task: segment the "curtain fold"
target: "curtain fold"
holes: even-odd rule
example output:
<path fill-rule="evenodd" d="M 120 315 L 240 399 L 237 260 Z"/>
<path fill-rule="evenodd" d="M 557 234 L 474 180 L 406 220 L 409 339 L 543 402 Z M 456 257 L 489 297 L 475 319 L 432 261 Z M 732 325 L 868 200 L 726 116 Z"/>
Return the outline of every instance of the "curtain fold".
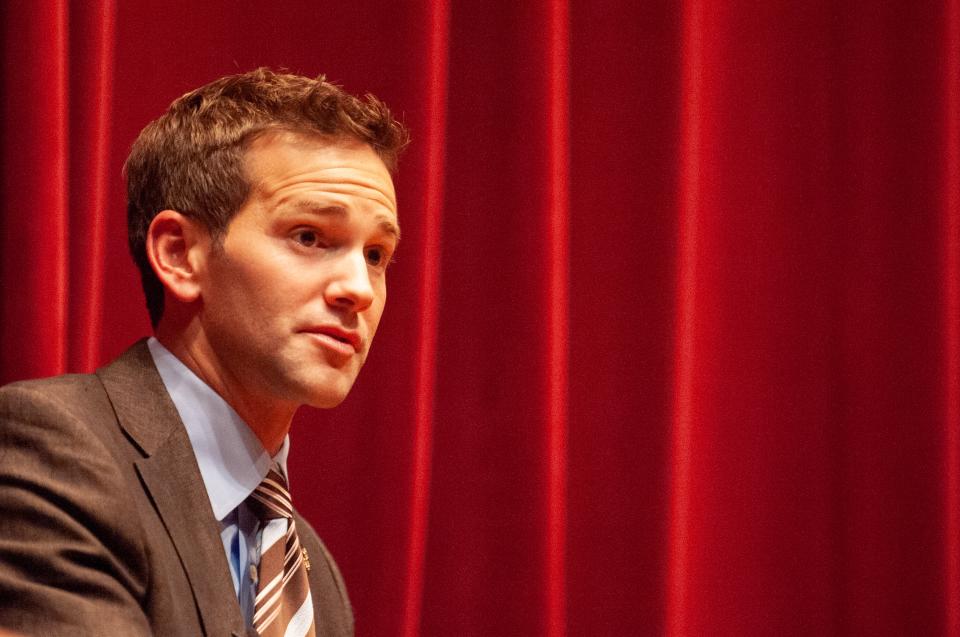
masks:
<path fill-rule="evenodd" d="M 545 303 L 547 314 L 546 327 L 547 351 L 544 369 L 548 377 L 542 410 L 546 416 L 546 485 L 545 582 L 546 636 L 563 637 L 566 633 L 566 578 L 567 470 L 568 457 L 567 442 L 569 387 L 569 217 L 570 213 L 569 172 L 569 65 L 569 9 L 567 0 L 552 0 L 547 4 L 546 73 L 547 172 L 544 177 L 548 187 L 546 244 L 549 250 L 548 263 L 549 270 Z"/>
<path fill-rule="evenodd" d="M 945 479 L 944 510 L 946 535 L 944 559 L 946 584 L 945 616 L 945 633 L 951 637 L 960 636 L 960 1 L 948 0 L 945 9 L 943 83 L 943 127 L 944 131 L 943 178 L 943 239 L 944 337 L 944 433 L 943 440 L 945 448 L 943 474 Z"/>
<path fill-rule="evenodd" d="M 689 597 L 689 544 L 691 493 L 692 434 L 695 395 L 693 385 L 694 364 L 696 360 L 696 322 L 699 244 L 698 239 L 701 192 L 701 143 L 703 108 L 704 52 L 703 47 L 704 9 L 701 3 L 684 3 L 681 26 L 681 83 L 678 209 L 679 215 L 677 245 L 676 321 L 671 460 L 667 583 L 666 630 L 671 635 L 690 635 L 690 628 L 687 622 Z"/>
<path fill-rule="evenodd" d="M 418 296 L 419 331 L 417 337 L 416 385 L 414 391 L 416 401 L 413 428 L 412 490 L 410 501 L 409 543 L 403 623 L 403 636 L 412 637 L 420 635 L 429 512 L 436 375 L 437 340 L 440 302 L 440 271 L 442 236 L 442 216 L 445 176 L 445 160 L 450 6 L 448 0 L 430 0 L 426 5 L 424 21 L 429 27 L 425 50 L 425 128 L 420 141 L 424 148 L 425 180 L 421 209 L 423 217 L 422 266 Z"/>
<path fill-rule="evenodd" d="M 64 2 L 12 3 L 5 9 L 4 95 L 3 194 L 5 208 L 17 213 L 3 215 L 4 241 L 3 277 L 8 291 L 4 296 L 3 326 L 5 337 L 21 347 L 4 347 L 3 380 L 92 369 L 99 360 L 107 187 L 111 180 L 107 168 L 110 139 L 113 19 L 113 0 L 84 3 Z"/>
<path fill-rule="evenodd" d="M 50 0 L 36 4 L 14 3 L 4 9 L 4 64 L 3 85 L 4 103 L 3 194 L 5 211 L 3 218 L 3 273 L 4 279 L 3 324 L 4 337 L 15 343 L 29 344 L 27 348 L 3 347 L 3 381 L 8 381 L 20 376 L 48 375 L 64 371 L 67 358 L 68 253 L 68 216 L 69 127 L 65 115 L 69 112 L 68 79 L 68 3 L 64 0 Z"/>
<path fill-rule="evenodd" d="M 111 139 L 113 64 L 113 43 L 115 24 L 115 0 L 97 0 L 90 2 L 73 2 L 70 7 L 69 79 L 71 101 L 68 121 L 70 129 L 69 200 L 69 272 L 70 284 L 67 369 L 73 371 L 94 369 L 99 360 L 102 326 L 104 264 L 108 189 L 116 184 L 116 176 L 110 174 L 108 161 Z"/>
<path fill-rule="evenodd" d="M 127 254 L 122 163 L 136 134 L 177 96 L 221 75 L 265 65 L 328 78 L 384 99 L 411 128 L 414 140 L 396 175 L 403 238 L 376 346 L 350 397 L 335 411 L 302 410 L 292 428 L 291 483 L 299 507 L 327 542 L 346 576 L 360 635 L 539 635 L 960 634 L 960 10 L 960 1 L 789 3 L 544 0 L 521 4 L 462 1 L 243 4 L 45 0 L 0 6 L 3 126 L 0 130 L 0 380 L 92 370 L 150 331 L 136 272 Z"/>

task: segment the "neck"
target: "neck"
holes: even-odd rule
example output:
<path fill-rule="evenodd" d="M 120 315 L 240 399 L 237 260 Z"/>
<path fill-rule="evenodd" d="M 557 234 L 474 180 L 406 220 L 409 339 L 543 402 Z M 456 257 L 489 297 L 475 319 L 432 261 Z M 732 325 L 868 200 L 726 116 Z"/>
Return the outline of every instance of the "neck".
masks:
<path fill-rule="evenodd" d="M 293 416 L 298 407 L 277 400 L 262 391 L 262 387 L 247 388 L 257 383 L 245 383 L 225 365 L 210 344 L 201 330 L 174 330 L 167 327 L 161 322 L 156 331 L 156 339 L 230 405 L 259 439 L 265 450 L 272 456 L 276 455 L 289 431 Z"/>

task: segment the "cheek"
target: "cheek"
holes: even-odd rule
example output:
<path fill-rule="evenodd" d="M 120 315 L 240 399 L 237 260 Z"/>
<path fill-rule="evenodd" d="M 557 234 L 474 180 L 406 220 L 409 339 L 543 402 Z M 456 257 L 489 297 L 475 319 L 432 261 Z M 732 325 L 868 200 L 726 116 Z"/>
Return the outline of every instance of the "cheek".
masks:
<path fill-rule="evenodd" d="M 384 310 L 385 308 L 385 294 L 378 299 L 374 301 L 370 308 L 364 313 L 371 335 L 371 336 L 376 332 Z"/>
<path fill-rule="evenodd" d="M 284 313 L 286 308 L 282 307 L 285 298 L 289 298 L 290 279 L 286 277 L 279 277 L 269 269 L 257 267 L 255 263 L 238 264 L 234 262 L 232 267 L 224 267 L 213 273 L 216 276 L 211 277 L 207 296 L 206 310 L 217 317 L 218 321 L 242 329 L 244 325 L 261 324 L 270 320 L 271 316 Z"/>

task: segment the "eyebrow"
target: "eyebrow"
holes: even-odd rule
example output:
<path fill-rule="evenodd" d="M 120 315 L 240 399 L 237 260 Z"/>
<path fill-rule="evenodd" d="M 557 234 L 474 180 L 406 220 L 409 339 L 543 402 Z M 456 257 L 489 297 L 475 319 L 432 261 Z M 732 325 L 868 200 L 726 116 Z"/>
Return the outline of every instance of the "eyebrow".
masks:
<path fill-rule="evenodd" d="M 335 205 L 325 206 L 319 205 L 309 201 L 299 201 L 293 203 L 291 207 L 305 212 L 323 217 L 331 217 L 344 218 L 348 215 L 347 211 L 344 207 Z M 393 236 L 395 241 L 399 243 L 401 236 L 400 227 L 390 219 L 378 214 L 380 219 L 378 226 L 382 231 Z"/>

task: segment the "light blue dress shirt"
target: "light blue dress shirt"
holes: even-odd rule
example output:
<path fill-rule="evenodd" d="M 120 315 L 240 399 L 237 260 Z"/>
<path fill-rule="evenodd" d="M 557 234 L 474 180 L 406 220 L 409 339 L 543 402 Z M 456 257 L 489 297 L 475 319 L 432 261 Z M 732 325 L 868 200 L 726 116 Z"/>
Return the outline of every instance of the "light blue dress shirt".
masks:
<path fill-rule="evenodd" d="M 221 537 L 241 609 L 249 625 L 252 620 L 256 590 L 256 567 L 259 562 L 259 521 L 244 502 L 275 464 L 287 476 L 286 465 L 290 439 L 286 437 L 279 451 L 272 459 L 253 432 L 228 403 L 154 338 L 149 338 L 148 347 L 165 386 L 187 431 L 213 512 L 221 527 Z"/>

